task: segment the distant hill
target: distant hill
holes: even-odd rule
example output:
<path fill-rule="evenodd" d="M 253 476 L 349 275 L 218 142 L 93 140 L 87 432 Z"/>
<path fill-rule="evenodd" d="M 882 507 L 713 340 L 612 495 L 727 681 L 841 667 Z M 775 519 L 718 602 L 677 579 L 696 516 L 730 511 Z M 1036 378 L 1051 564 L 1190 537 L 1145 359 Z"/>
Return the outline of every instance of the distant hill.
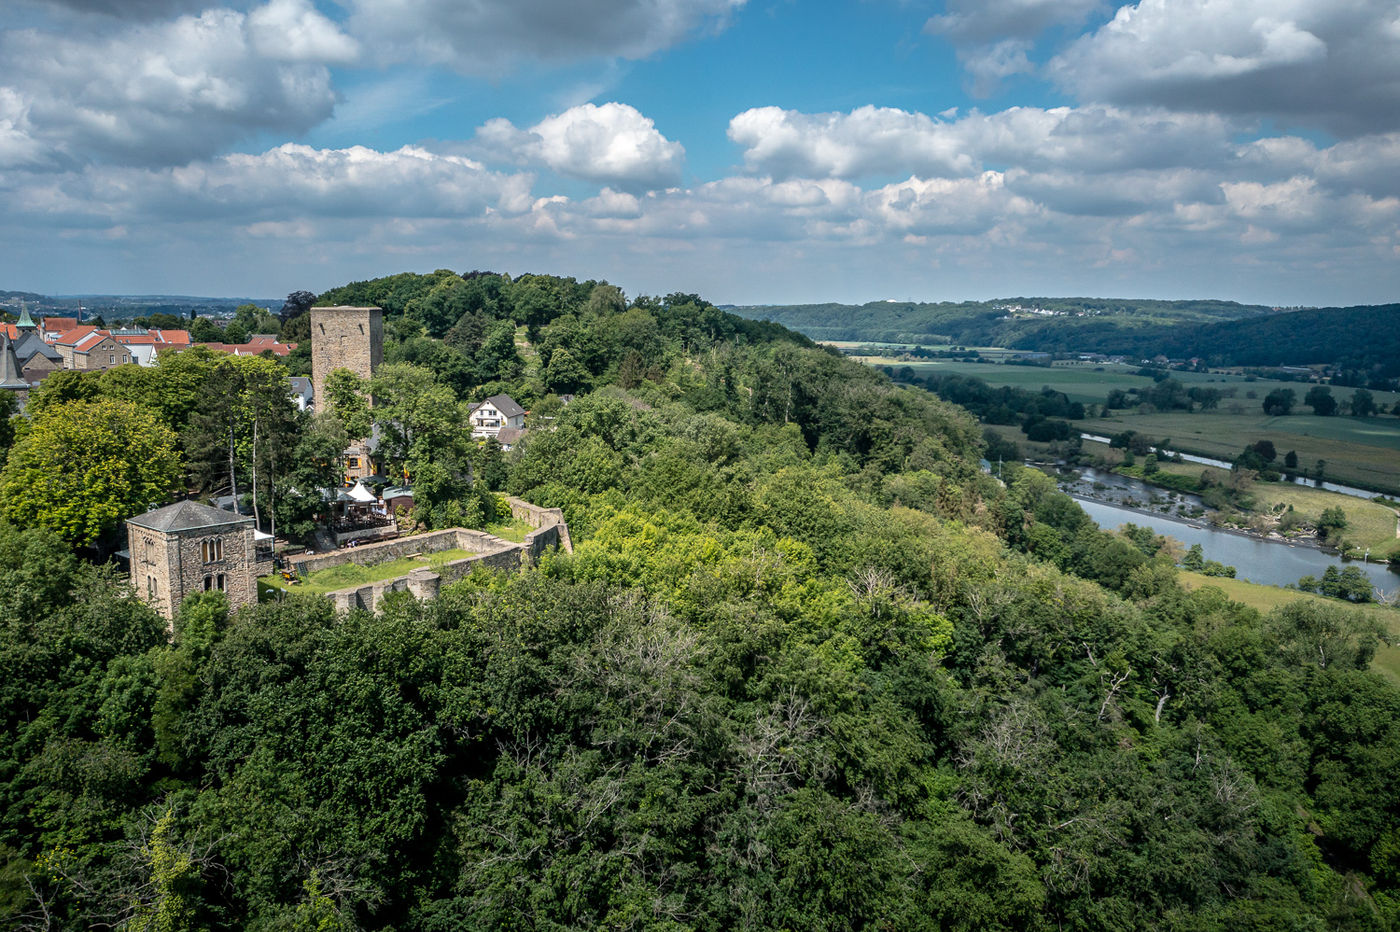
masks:
<path fill-rule="evenodd" d="M 1220 301 L 1162 301 L 1070 298 L 1013 298 L 990 302 L 939 303 L 875 302 L 857 306 L 836 304 L 732 308 L 736 314 L 779 322 L 818 340 L 861 340 L 902 343 L 947 343 L 970 346 L 991 345 L 1049 353 L 1091 352 L 1147 358 L 1160 354 L 1173 358 L 1199 358 L 1218 366 L 1267 366 L 1324 364 L 1390 378 L 1400 374 L 1400 304 L 1285 310 Z"/>
<path fill-rule="evenodd" d="M 1326 363 L 1340 368 L 1374 372 L 1386 376 L 1400 375 L 1400 304 L 1388 304 L 1295 311 L 1252 320 L 1225 322 L 1154 333 L 1150 341 L 1134 339 L 1131 345 L 1141 350 L 1150 346 L 1170 357 L 1198 357 L 1220 365 L 1267 366 Z"/>
<path fill-rule="evenodd" d="M 110 295 L 106 294 L 48 295 L 28 292 L 0 290 L 0 306 L 13 311 L 23 302 L 34 315 L 52 314 L 72 315 L 81 304 L 85 315 L 100 315 L 110 319 L 132 318 L 160 312 L 186 318 L 192 310 L 202 316 L 217 316 L 230 313 L 239 305 L 249 303 L 278 310 L 283 304 L 283 298 L 219 297 L 178 295 Z"/>
<path fill-rule="evenodd" d="M 1102 337 L 1151 327 L 1255 318 L 1277 313 L 1273 308 L 1222 301 L 1163 301 L 1136 299 L 1014 297 L 984 302 L 870 302 L 863 305 L 823 304 L 779 306 L 740 306 L 729 309 L 742 316 L 772 320 L 820 340 L 865 340 L 885 342 L 1018 346 Z"/>

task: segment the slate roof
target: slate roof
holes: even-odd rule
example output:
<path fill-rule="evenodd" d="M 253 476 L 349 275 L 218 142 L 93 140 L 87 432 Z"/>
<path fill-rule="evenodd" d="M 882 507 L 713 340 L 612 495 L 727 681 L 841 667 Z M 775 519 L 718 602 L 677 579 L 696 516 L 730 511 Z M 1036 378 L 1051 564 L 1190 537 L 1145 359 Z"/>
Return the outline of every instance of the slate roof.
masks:
<path fill-rule="evenodd" d="M 23 336 L 14 346 L 15 355 L 22 366 L 27 363 L 35 356 L 42 356 L 56 362 L 61 362 L 62 356 L 36 332 L 31 331 Z"/>
<path fill-rule="evenodd" d="M 187 500 L 159 508 L 128 519 L 128 523 L 140 527 L 165 532 L 173 532 L 220 526 L 252 524 L 252 517 L 237 515 L 227 511 Z"/>
<path fill-rule="evenodd" d="M 509 396 L 504 394 L 488 397 L 485 402 L 476 404 L 471 408 L 473 412 L 484 403 L 489 403 L 499 411 L 503 416 L 508 418 L 525 414 L 525 410 Z"/>
<path fill-rule="evenodd" d="M 18 389 L 25 389 L 29 387 L 22 377 L 19 365 L 13 349 L 13 345 L 7 337 L 0 337 L 0 388 L 13 390 Z"/>

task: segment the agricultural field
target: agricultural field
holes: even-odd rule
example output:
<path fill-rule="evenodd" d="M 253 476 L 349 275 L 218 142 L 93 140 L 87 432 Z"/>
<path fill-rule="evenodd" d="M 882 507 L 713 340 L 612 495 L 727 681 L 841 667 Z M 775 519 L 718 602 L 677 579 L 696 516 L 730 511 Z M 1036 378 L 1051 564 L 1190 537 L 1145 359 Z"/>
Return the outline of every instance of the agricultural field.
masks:
<path fill-rule="evenodd" d="M 958 374 L 980 378 L 994 386 L 1009 386 L 1036 391 L 1046 385 L 1065 393 L 1071 400 L 1087 404 L 1104 402 L 1112 389 L 1151 388 L 1152 378 L 1136 374 L 1140 366 L 1062 360 L 1048 367 L 954 360 L 904 360 L 892 355 L 851 357 L 869 365 L 911 369 L 919 376 Z M 1228 395 L 1221 403 L 1221 411 L 1228 411 L 1235 403 L 1246 410 L 1259 409 L 1262 415 L 1262 399 L 1275 388 L 1291 388 L 1301 401 L 1310 386 L 1306 383 L 1259 379 L 1231 373 L 1174 371 L 1169 375 L 1189 387 L 1205 385 L 1219 388 Z M 1400 393 L 1372 392 L 1376 404 L 1390 407 L 1400 400 Z M 1349 398 L 1352 388 L 1334 387 L 1333 393 L 1340 401 Z M 865 343 L 838 344 L 853 347 L 877 345 Z M 1314 418 L 1309 414 L 1301 416 L 1314 420 L 1333 420 L 1337 418 Z"/>
<path fill-rule="evenodd" d="M 1400 646 L 1395 646 L 1400 639 L 1400 608 L 1375 604 L 1355 605 L 1313 594 L 1277 587 L 1261 585 L 1242 580 L 1208 576 L 1179 570 L 1179 579 L 1184 587 L 1192 590 L 1205 586 L 1214 586 L 1222 590 L 1230 599 L 1250 606 L 1263 613 L 1300 599 L 1339 607 L 1361 614 L 1383 626 L 1388 643 L 1380 644 L 1371 668 L 1385 677 L 1393 683 L 1400 684 Z"/>
<path fill-rule="evenodd" d="M 1338 416 L 1324 418 L 1310 415 L 1269 416 L 1257 413 L 1235 414 L 1221 412 L 1117 413 L 1110 417 L 1078 421 L 1076 426 L 1090 434 L 1109 435 L 1131 430 L 1154 439 L 1170 439 L 1172 449 L 1232 461 L 1248 443 L 1268 439 L 1274 444 L 1280 456 L 1291 450 L 1298 454 L 1300 468 L 1312 470 L 1319 460 L 1325 461 L 1325 479 L 1393 493 L 1400 492 L 1400 419 L 1390 417 L 1362 419 Z"/>

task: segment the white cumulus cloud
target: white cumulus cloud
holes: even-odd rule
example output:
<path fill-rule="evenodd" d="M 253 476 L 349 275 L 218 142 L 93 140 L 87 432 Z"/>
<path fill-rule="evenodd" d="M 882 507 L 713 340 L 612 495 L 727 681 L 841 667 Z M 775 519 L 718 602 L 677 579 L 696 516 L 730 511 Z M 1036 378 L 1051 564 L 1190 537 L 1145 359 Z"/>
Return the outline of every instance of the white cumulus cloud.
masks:
<path fill-rule="evenodd" d="M 214 154 L 231 144 L 261 132 L 301 133 L 330 116 L 336 99 L 324 61 L 349 53 L 350 48 L 330 23 L 296 0 L 278 0 L 250 14 L 218 9 L 165 22 L 131 26 L 111 35 L 55 35 L 32 30 L 13 31 L 0 37 L 0 58 L 26 63 L 8 74 L 9 90 L 26 116 L 30 145 L 43 149 L 56 165 L 100 160 L 133 164 L 177 164 Z M 273 43 L 272 30 L 279 24 L 291 31 Z"/>
<path fill-rule="evenodd" d="M 478 129 L 472 147 L 481 154 L 521 164 L 539 164 L 565 175 L 608 185 L 631 193 L 678 184 L 684 162 L 684 146 L 667 138 L 656 129 L 654 122 L 629 105 L 611 102 L 602 105 L 584 104 L 547 117 L 524 131 L 505 119 L 491 120 Z"/>
<path fill-rule="evenodd" d="M 256 50 L 268 60 L 341 64 L 354 62 L 360 54 L 359 44 L 330 20 L 315 9 L 309 0 L 272 0 L 268 4 L 251 12 L 248 17 L 249 32 Z"/>
<path fill-rule="evenodd" d="M 1156 109 L 1127 110 L 1113 107 L 1051 108 L 1015 107 L 989 115 L 976 111 L 949 120 L 895 109 L 866 106 L 848 112 L 810 114 L 768 106 L 741 112 L 730 121 L 729 138 L 744 148 L 743 161 L 750 170 L 780 177 L 794 176 L 856 178 L 886 174 L 955 177 L 976 175 L 989 164 L 1026 168 L 1060 168 L 1083 172 L 1104 172 L 1157 167 L 1218 165 L 1235 157 L 1231 121 L 1208 114 L 1175 113 Z"/>
<path fill-rule="evenodd" d="M 1392 28 L 1396 10 L 1392 0 L 1144 0 L 1120 8 L 1112 21 L 1072 44 L 1049 65 L 1050 74 L 1063 86 L 1087 100 L 1276 118 L 1287 123 L 1314 125 L 1350 136 L 1400 127 L 1400 35 Z"/>

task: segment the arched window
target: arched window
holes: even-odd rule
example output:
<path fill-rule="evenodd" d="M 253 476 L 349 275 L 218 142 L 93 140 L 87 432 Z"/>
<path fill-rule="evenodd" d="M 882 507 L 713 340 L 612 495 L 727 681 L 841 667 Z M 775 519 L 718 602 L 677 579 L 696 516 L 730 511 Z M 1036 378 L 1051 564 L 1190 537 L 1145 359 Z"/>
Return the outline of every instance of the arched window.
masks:
<path fill-rule="evenodd" d="M 202 558 L 203 562 L 207 563 L 219 561 L 223 558 L 222 549 L 222 538 L 214 538 L 203 541 L 201 545 Z"/>

